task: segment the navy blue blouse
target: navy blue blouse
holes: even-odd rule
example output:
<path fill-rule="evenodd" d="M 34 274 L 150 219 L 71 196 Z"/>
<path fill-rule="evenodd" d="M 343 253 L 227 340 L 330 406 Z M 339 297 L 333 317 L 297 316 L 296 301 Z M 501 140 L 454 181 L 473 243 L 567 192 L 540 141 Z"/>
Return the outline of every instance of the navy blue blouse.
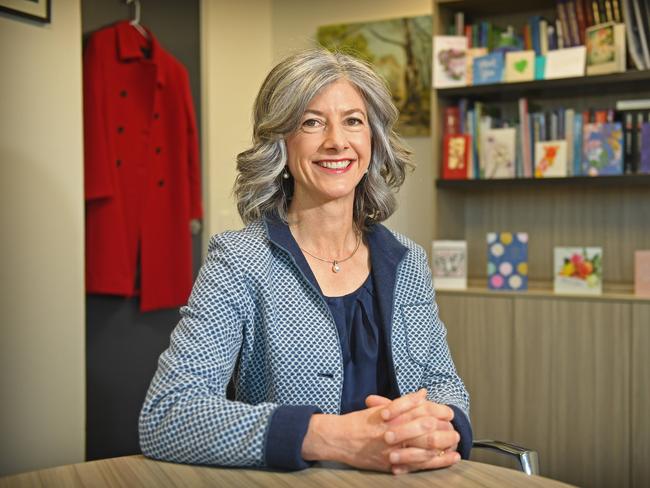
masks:
<path fill-rule="evenodd" d="M 365 399 L 368 395 L 375 394 L 392 397 L 389 371 L 387 364 L 386 344 L 383 329 L 379 326 L 380 314 L 377 308 L 377 300 L 374 290 L 372 273 L 370 274 L 362 286 L 350 294 L 339 297 L 325 297 L 336 324 L 341 345 L 344 371 L 344 376 L 341 406 L 341 414 L 347 413 L 365 408 Z"/>

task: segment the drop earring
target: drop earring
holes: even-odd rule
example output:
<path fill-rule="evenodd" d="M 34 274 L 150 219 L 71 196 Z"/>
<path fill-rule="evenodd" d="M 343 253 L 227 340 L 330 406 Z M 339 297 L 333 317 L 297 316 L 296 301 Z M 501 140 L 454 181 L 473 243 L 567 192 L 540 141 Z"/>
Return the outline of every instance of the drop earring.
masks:
<path fill-rule="evenodd" d="M 286 168 L 287 167 L 285 167 L 282 174 L 283 179 L 289 179 L 290 175 Z"/>

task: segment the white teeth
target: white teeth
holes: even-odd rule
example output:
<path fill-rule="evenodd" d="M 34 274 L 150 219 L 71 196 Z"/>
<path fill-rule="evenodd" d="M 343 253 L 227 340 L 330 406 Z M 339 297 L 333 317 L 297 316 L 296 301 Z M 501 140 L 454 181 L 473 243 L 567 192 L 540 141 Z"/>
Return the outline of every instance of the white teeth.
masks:
<path fill-rule="evenodd" d="M 342 169 L 347 167 L 351 162 L 351 160 L 344 160 L 342 161 L 319 161 L 317 164 L 322 167 L 330 169 Z"/>

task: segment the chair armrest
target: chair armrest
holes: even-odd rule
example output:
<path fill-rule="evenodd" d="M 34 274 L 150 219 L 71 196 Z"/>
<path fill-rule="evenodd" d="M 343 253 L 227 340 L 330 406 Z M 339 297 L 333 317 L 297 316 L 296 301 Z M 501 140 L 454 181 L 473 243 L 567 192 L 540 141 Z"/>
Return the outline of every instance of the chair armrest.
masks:
<path fill-rule="evenodd" d="M 522 471 L 529 475 L 539 475 L 539 463 L 538 454 L 536 451 L 519 446 L 499 441 L 483 439 L 481 440 L 473 440 L 473 448 L 485 448 L 495 450 L 518 458 Z"/>

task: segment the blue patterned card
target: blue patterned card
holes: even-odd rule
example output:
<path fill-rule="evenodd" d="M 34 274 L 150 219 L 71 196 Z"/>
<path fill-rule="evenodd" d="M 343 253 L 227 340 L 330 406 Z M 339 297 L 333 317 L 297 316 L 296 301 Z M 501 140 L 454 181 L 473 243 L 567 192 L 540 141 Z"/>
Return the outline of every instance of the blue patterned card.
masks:
<path fill-rule="evenodd" d="M 612 123 L 590 123 L 584 125 L 583 134 L 583 145 L 582 174 L 591 176 L 606 175 L 619 175 L 623 173 L 623 134 L 622 125 L 619 121 Z"/>
<path fill-rule="evenodd" d="M 502 233 L 491 232 L 487 234 L 488 258 L 487 263 L 488 289 L 495 290 L 519 291 L 528 289 L 528 233 L 523 233 L 501 232 Z"/>
<path fill-rule="evenodd" d="M 473 63 L 473 85 L 501 83 L 503 79 L 504 67 L 504 54 L 501 52 L 494 52 L 485 56 L 474 58 Z"/>

